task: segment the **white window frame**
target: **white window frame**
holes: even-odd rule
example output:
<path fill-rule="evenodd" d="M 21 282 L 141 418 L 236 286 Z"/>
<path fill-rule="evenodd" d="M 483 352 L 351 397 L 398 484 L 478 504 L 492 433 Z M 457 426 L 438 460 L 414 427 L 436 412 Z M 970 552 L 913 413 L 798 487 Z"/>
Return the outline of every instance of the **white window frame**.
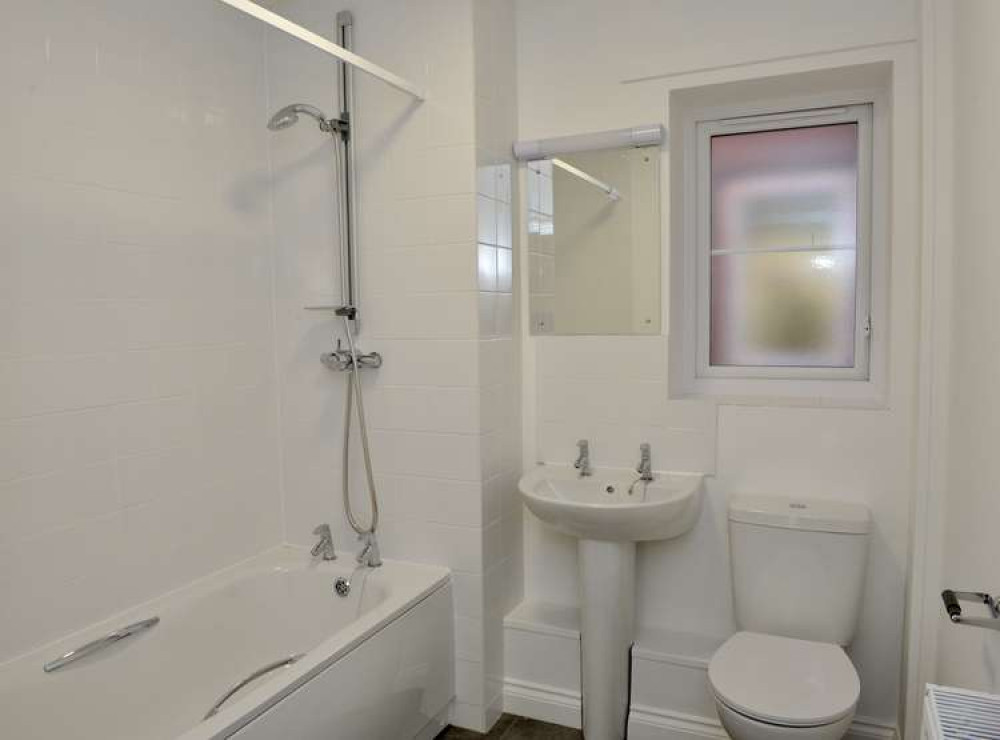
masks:
<path fill-rule="evenodd" d="M 869 376 L 871 247 L 871 229 L 872 113 L 870 104 L 858 105 L 699 122 L 697 129 L 697 174 L 698 180 L 697 213 L 698 282 L 697 291 L 697 376 L 704 378 L 767 378 L 788 379 L 801 378 L 866 380 Z M 714 136 L 792 129 L 850 123 L 857 123 L 858 163 L 855 305 L 854 367 L 792 366 L 714 366 L 710 364 L 710 332 L 712 232 L 712 198 L 711 141 Z"/>
<path fill-rule="evenodd" d="M 682 192 L 678 201 L 681 212 L 680 230 L 670 232 L 682 238 L 671 250 L 676 273 L 670 284 L 676 294 L 671 297 L 671 396 L 676 397 L 710 397 L 738 403 L 818 403 L 822 405 L 883 406 L 886 400 L 886 373 L 888 338 L 888 263 L 890 214 L 888 97 L 883 89 L 834 92 L 752 104 L 740 104 L 686 111 L 682 116 Z M 780 129 L 852 121 L 859 123 L 859 191 L 856 302 L 855 366 L 851 368 L 710 366 L 708 360 L 710 320 L 710 217 L 711 197 L 709 136 L 714 133 Z"/>

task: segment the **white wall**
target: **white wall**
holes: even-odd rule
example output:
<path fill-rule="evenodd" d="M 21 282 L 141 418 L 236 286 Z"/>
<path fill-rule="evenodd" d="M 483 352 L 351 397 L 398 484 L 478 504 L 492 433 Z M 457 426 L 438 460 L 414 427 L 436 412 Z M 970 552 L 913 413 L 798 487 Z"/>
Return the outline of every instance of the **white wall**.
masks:
<path fill-rule="evenodd" d="M 906 1 L 832 3 L 779 0 L 758 3 L 724 2 L 618 3 L 521 0 L 518 5 L 519 139 L 568 134 L 668 120 L 667 101 L 671 89 L 884 60 L 893 61 L 893 205 L 890 290 L 890 391 L 883 407 L 864 409 L 718 405 L 703 401 L 670 401 L 667 397 L 667 337 L 541 337 L 525 340 L 525 383 L 537 386 L 525 406 L 534 417 L 526 418 L 526 461 L 570 462 L 577 438 L 589 437 L 596 464 L 634 465 L 640 441 L 651 441 L 656 468 L 710 472 L 705 509 L 695 531 L 676 541 L 643 546 L 640 556 L 639 619 L 644 624 L 724 636 L 734 629 L 730 597 L 725 511 L 727 495 L 736 492 L 770 492 L 859 499 L 870 504 L 875 520 L 867 594 L 859 633 L 851 652 L 862 678 L 861 715 L 886 723 L 896 722 L 913 464 L 917 266 L 917 77 L 915 49 L 916 4 Z M 569 603 L 576 602 L 574 543 L 528 520 L 525 535 L 526 597 Z M 625 79 L 658 75 L 648 82 L 624 84 Z"/>
<path fill-rule="evenodd" d="M 995 319 L 998 309 L 996 276 L 1000 271 L 1000 260 L 994 223 L 998 189 L 996 174 L 1000 159 L 996 133 L 1000 118 L 996 84 L 1000 73 L 1000 55 L 994 35 L 1000 21 L 1000 6 L 987 0 L 961 0 L 952 4 L 955 25 L 948 49 L 953 49 L 954 139 L 940 143 L 954 154 L 954 192 L 939 191 L 940 198 L 953 197 L 954 208 L 952 313 L 950 354 L 951 367 L 949 471 L 944 503 L 947 509 L 941 582 L 930 584 L 939 631 L 937 675 L 932 680 L 978 690 L 1000 692 L 1000 634 L 993 631 L 953 625 L 941 618 L 942 609 L 936 595 L 942 588 L 997 591 L 996 523 L 1000 517 L 1000 497 L 997 485 L 1000 469 L 996 453 L 1000 399 L 996 381 L 1000 330 Z"/>
<path fill-rule="evenodd" d="M 0 25 L 0 107 L 0 540 L 0 661 L 281 541 L 280 519 L 266 158 L 263 36 L 260 27 L 211 2 L 108 0 L 98 7 L 69 1 L 17 4 Z"/>

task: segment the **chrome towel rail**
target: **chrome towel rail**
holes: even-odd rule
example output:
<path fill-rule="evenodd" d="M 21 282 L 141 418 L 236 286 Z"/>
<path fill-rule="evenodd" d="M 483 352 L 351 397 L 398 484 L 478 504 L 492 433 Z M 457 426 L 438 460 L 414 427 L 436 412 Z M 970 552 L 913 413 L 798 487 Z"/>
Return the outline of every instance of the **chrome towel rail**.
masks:
<path fill-rule="evenodd" d="M 203 721 L 209 719 L 219 712 L 223 705 L 235 694 L 249 684 L 259 678 L 273 671 L 293 664 L 304 657 L 305 653 L 300 653 L 270 663 L 256 670 L 233 686 L 222 695 L 213 705 L 203 718 Z"/>
<path fill-rule="evenodd" d="M 58 658 L 47 663 L 43 666 L 43 670 L 48 673 L 58 670 L 82 658 L 111 646 L 121 640 L 156 626 L 160 621 L 159 616 L 154 617 L 130 624 L 68 652 Z"/>

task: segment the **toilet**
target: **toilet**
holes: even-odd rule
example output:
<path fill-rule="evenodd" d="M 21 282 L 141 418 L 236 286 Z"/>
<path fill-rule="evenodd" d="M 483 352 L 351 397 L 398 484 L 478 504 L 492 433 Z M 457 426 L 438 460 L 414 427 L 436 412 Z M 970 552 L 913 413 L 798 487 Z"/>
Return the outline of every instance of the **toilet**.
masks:
<path fill-rule="evenodd" d="M 734 740 L 839 740 L 847 733 L 854 716 L 860 692 L 860 678 L 843 648 L 853 639 L 864 590 L 870 522 L 870 511 L 860 503 L 773 496 L 739 496 L 731 498 L 728 515 L 734 606 L 739 631 L 720 647 L 709 664 L 708 677 L 722 725 Z"/>

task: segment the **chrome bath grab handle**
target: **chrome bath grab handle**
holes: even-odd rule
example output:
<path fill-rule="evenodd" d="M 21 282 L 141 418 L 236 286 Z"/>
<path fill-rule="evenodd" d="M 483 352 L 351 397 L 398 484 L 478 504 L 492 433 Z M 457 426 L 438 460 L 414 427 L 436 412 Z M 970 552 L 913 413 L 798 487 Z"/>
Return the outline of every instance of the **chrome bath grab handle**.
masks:
<path fill-rule="evenodd" d="M 47 673 L 58 670 L 86 656 L 104 649 L 121 640 L 156 626 L 160 621 L 158 615 L 150 618 L 128 625 L 70 651 L 56 659 L 45 664 L 42 669 Z"/>
<path fill-rule="evenodd" d="M 235 694 L 249 684 L 259 678 L 277 669 L 292 665 L 303 657 L 306 653 L 300 653 L 276 661 L 266 665 L 256 670 L 248 676 L 233 686 L 222 695 L 205 715 L 203 721 L 209 719 L 219 712 L 224 704 Z"/>

